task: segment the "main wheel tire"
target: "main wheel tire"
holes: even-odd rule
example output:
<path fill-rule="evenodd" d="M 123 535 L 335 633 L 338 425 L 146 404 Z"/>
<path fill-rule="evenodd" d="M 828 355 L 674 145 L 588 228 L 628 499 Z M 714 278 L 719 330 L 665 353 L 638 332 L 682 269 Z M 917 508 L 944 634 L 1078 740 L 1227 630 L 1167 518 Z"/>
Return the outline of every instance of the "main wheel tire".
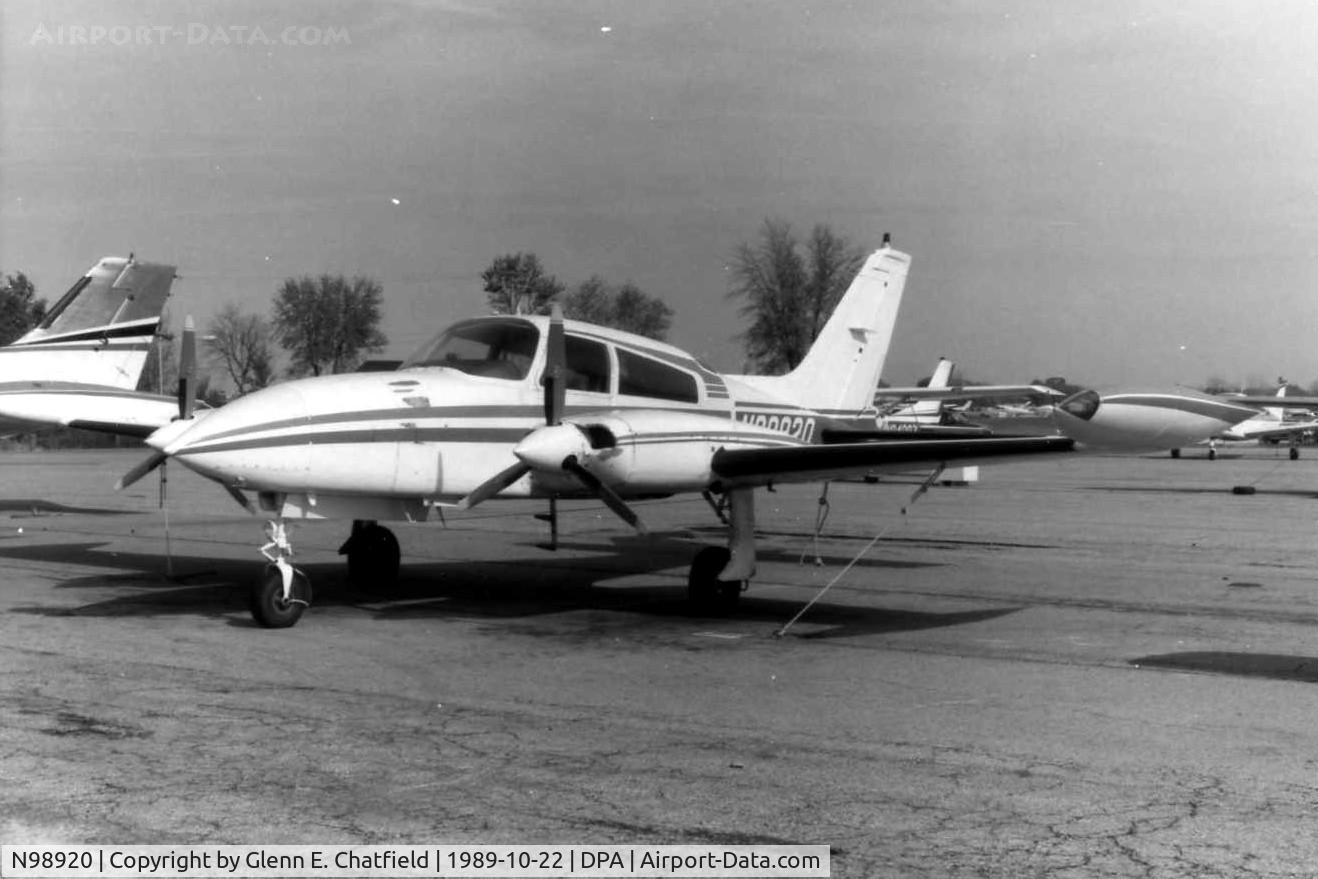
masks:
<path fill-rule="evenodd" d="M 1299 448 L 1293 447 L 1289 451 L 1289 456 L 1290 460 L 1298 460 L 1300 456 Z"/>
<path fill-rule="evenodd" d="M 349 581 L 355 588 L 365 591 L 379 591 L 391 589 L 396 585 L 399 573 L 401 553 L 396 536 L 388 528 L 372 523 L 360 528 L 349 540 L 346 551 Z"/>
<path fill-rule="evenodd" d="M 1181 450 L 1178 448 L 1174 448 L 1170 450 L 1170 456 L 1175 459 L 1180 458 L 1181 454 Z"/>
<path fill-rule="evenodd" d="M 1217 454 L 1215 449 L 1209 448 L 1207 455 L 1208 460 L 1212 461 L 1216 460 Z"/>
<path fill-rule="evenodd" d="M 718 580 L 718 576 L 730 560 L 730 551 L 723 547 L 705 547 L 697 553 L 692 563 L 688 579 L 688 599 L 692 609 L 701 612 L 714 612 L 721 613 L 729 611 L 735 606 L 743 589 L 743 581 Z"/>
<path fill-rule="evenodd" d="M 288 628 L 296 623 L 311 600 L 312 592 L 309 580 L 303 572 L 294 568 L 291 596 L 293 600 L 285 601 L 283 597 L 283 582 L 279 569 L 273 565 L 267 565 L 249 593 L 249 609 L 254 620 L 264 628 Z"/>

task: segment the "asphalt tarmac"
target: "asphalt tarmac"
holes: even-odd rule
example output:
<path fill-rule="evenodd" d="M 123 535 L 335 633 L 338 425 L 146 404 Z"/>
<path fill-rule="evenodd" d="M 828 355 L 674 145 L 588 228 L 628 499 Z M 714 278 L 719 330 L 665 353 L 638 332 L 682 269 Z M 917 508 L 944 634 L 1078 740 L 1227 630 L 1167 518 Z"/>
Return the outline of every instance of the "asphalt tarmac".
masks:
<path fill-rule="evenodd" d="M 834 876 L 1294 876 L 1318 870 L 1318 593 L 1314 581 L 1318 449 L 1295 462 L 1269 449 L 1246 447 L 1205 459 L 1071 457 L 982 468 L 977 485 L 935 488 L 903 513 L 915 483 L 833 484 L 820 540 L 813 540 L 818 488 L 799 486 L 759 493 L 760 574 L 732 617 L 692 617 L 684 604 L 686 567 L 697 545 L 722 540 L 715 518 L 699 498 L 637 504 L 654 535 L 638 538 L 597 504 L 564 504 L 562 548 L 547 553 L 536 504 L 492 502 L 468 514 L 395 529 L 405 553 L 402 583 L 389 595 L 354 593 L 336 553 L 347 523 L 304 524 L 292 536 L 317 601 L 292 630 L 257 629 L 246 613 L 246 587 L 260 568 L 261 525 L 206 482 L 170 466 L 168 515 L 158 508 L 154 476 L 117 495 L 110 486 L 142 452 L 0 454 L 0 841 L 11 843 L 427 843 L 830 844 Z M 834 586 L 781 638 L 774 633 L 839 573 Z"/>

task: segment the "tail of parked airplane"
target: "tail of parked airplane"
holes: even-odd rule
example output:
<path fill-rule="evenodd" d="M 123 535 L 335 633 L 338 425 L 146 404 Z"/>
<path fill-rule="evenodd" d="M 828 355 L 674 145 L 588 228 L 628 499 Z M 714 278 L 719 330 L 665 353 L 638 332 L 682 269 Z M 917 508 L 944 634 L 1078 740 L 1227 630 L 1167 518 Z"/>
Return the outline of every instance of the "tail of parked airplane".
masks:
<path fill-rule="evenodd" d="M 792 373 L 778 377 L 736 376 L 743 382 L 791 403 L 827 413 L 856 413 L 870 406 L 885 362 L 910 263 L 910 255 L 891 249 L 885 237 L 885 245 L 868 257 L 803 360 Z"/>
<path fill-rule="evenodd" d="M 175 266 L 137 262 L 132 256 L 126 258 L 108 257 L 100 260 L 53 305 L 38 326 L 10 345 L 0 348 L 0 382 L 65 382 L 100 385 L 127 390 L 135 389 L 159 326 L 162 311 L 175 277 Z"/>
<path fill-rule="evenodd" d="M 937 424 L 941 416 L 943 404 L 942 400 L 932 399 L 925 399 L 917 401 L 908 407 L 893 414 L 897 417 L 907 417 L 919 423 Z M 955 364 L 947 358 L 940 358 L 927 385 L 928 389 L 941 389 L 949 387 L 951 377 Z"/>
<path fill-rule="evenodd" d="M 1262 410 L 1267 415 L 1269 419 L 1278 422 L 1284 421 L 1285 415 L 1285 409 L 1278 407 L 1266 407 Z M 1284 398 L 1287 393 L 1287 389 L 1288 385 L 1283 380 L 1275 395 L 1277 398 Z"/>

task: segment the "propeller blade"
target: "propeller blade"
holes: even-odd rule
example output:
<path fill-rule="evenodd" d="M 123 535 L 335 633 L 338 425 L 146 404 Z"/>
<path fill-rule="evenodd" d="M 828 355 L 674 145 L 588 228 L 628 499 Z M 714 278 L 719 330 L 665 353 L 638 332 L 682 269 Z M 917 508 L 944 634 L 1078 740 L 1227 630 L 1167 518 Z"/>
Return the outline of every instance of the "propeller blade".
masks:
<path fill-rule="evenodd" d="M 116 483 L 116 490 L 121 490 L 133 484 L 163 464 L 167 461 L 168 456 L 161 452 L 156 452 L 134 467 Z"/>
<path fill-rule="evenodd" d="M 520 462 L 509 467 L 484 482 L 457 503 L 457 507 L 461 509 L 469 509 L 497 494 L 531 471 L 531 468 Z"/>
<path fill-rule="evenodd" d="M 221 484 L 230 496 L 250 513 L 254 513 L 255 510 L 250 500 L 240 491 L 232 486 L 221 483 Z"/>
<path fill-rule="evenodd" d="M 617 515 L 641 534 L 647 534 L 648 530 L 637 514 L 610 488 L 584 467 L 572 456 L 563 461 L 563 469 L 573 474 Z"/>
<path fill-rule="evenodd" d="M 180 420 L 190 418 L 195 407 L 196 397 L 196 377 L 197 373 L 195 325 L 192 316 L 186 316 L 181 344 L 179 381 L 177 394 Z"/>
<path fill-rule="evenodd" d="M 560 423 L 565 404 L 565 345 L 562 310 L 555 303 L 552 308 L 546 347 L 546 366 L 544 376 L 545 398 L 545 424 L 552 426 Z"/>

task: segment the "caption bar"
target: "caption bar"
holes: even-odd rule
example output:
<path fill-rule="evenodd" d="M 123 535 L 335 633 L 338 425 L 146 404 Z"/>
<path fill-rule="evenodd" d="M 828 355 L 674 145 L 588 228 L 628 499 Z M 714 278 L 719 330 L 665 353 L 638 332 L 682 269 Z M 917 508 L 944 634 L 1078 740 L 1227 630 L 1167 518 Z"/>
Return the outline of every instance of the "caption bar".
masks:
<path fill-rule="evenodd" d="M 620 877 L 830 877 L 830 847 L 825 845 L 770 846 L 630 845 L 548 845 L 320 846 L 286 845 L 258 846 L 222 845 L 187 846 L 173 845 L 112 846 L 0 845 L 0 877 L 43 879 L 74 877 L 117 879 L 169 876 L 208 877 L 318 877 L 322 879 L 372 879 L 376 877 Z"/>

